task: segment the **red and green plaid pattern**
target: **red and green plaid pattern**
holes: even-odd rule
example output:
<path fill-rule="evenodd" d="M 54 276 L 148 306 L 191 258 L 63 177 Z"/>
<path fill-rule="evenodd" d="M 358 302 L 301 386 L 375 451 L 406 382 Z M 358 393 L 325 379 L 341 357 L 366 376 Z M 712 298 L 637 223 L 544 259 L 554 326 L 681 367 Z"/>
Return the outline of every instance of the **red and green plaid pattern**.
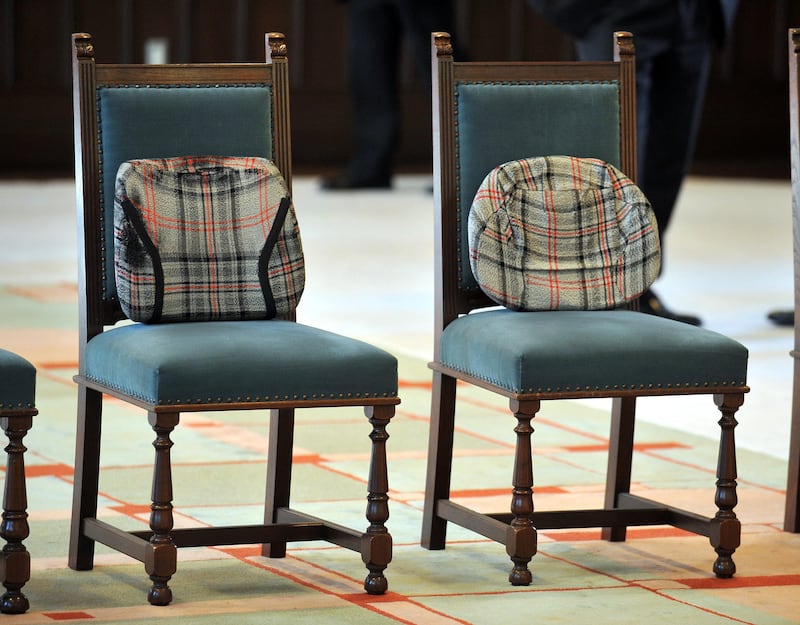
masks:
<path fill-rule="evenodd" d="M 471 267 L 478 283 L 487 295 L 499 304 L 515 310 L 585 310 L 617 307 L 639 296 L 657 277 L 660 265 L 660 244 L 654 215 L 648 200 L 637 186 L 616 168 L 600 160 L 561 156 L 548 156 L 512 161 L 499 166 L 487 175 L 475 196 L 468 222 Z"/>
<path fill-rule="evenodd" d="M 135 160 L 122 163 L 117 174 L 114 221 L 116 284 L 121 307 L 131 320 L 146 322 L 257 319 L 288 317 L 293 313 L 303 291 L 305 279 L 304 259 L 298 226 L 285 182 L 275 165 L 264 158 L 200 156 Z"/>

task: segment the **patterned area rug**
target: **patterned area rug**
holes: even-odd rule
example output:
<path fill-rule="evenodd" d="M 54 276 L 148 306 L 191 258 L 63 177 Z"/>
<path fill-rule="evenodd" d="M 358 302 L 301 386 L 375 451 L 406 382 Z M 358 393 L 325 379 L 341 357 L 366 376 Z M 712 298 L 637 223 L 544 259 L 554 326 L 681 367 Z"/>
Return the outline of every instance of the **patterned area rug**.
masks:
<path fill-rule="evenodd" d="M 262 558 L 257 546 L 179 550 L 178 572 L 171 581 L 175 599 L 169 607 L 155 608 L 145 603 L 149 582 L 141 564 L 99 546 L 94 571 L 72 572 L 66 565 L 76 413 L 76 286 L 61 284 L 32 288 L 0 287 L 0 344 L 33 360 L 39 371 L 37 401 L 40 412 L 25 442 L 31 534 L 26 544 L 32 556 L 32 578 L 24 589 L 32 604 L 28 614 L 5 618 L 16 623 L 81 622 L 127 624 L 151 622 L 206 624 L 357 624 L 492 625 L 529 618 L 538 623 L 692 623 L 746 623 L 764 625 L 800 623 L 800 536 L 782 532 L 786 463 L 767 456 L 740 450 L 738 515 L 743 521 L 743 544 L 735 555 L 738 571 L 732 580 L 717 580 L 710 572 L 714 554 L 706 539 L 665 527 L 630 529 L 625 544 L 600 541 L 599 530 L 539 532 L 539 552 L 532 562 L 533 584 L 525 589 L 508 586 L 509 561 L 502 547 L 451 525 L 446 550 L 430 552 L 419 546 L 431 378 L 424 362 L 401 357 L 401 406 L 389 429 L 390 529 L 395 542 L 394 559 L 387 571 L 391 591 L 383 597 L 369 597 L 360 589 L 365 570 L 357 553 L 319 543 L 294 543 L 284 559 Z M 174 455 L 176 525 L 260 522 L 268 428 L 263 413 L 187 413 L 175 433 Z M 297 420 L 293 506 L 356 527 L 364 527 L 365 489 L 369 426 L 360 410 L 320 409 L 300 412 Z M 547 403 L 534 425 L 536 508 L 601 506 L 608 423 L 607 411 L 593 404 Z M 460 388 L 463 405 L 457 424 L 454 492 L 463 501 L 489 510 L 508 508 L 514 421 L 504 401 L 476 389 Z M 640 421 L 637 428 L 636 491 L 707 513 L 713 511 L 716 441 Z M 146 528 L 149 499 L 153 436 L 143 411 L 112 402 L 104 418 L 100 514 L 119 519 L 125 526 Z M 718 419 L 710 397 L 707 410 L 696 419 Z"/>

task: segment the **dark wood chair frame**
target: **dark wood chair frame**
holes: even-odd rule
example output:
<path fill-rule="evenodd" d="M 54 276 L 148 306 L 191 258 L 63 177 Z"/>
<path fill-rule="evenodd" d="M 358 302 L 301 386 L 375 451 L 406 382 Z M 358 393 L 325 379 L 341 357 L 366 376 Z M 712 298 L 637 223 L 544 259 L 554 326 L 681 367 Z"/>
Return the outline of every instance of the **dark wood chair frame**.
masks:
<path fill-rule="evenodd" d="M 16 408 L 14 409 L 0 409 L 0 426 L 7 437 L 5 479 L 3 501 L 2 523 L 0 523 L 0 535 L 5 541 L 0 559 L 0 565 L 2 572 L 2 583 L 6 590 L 0 600 L 0 612 L 8 614 L 18 614 L 26 612 L 29 608 L 29 601 L 21 590 L 30 577 L 30 555 L 23 542 L 30 534 L 27 509 L 27 492 L 24 459 L 26 448 L 23 443 L 23 439 L 32 427 L 33 417 L 38 414 L 37 408 Z"/>
<path fill-rule="evenodd" d="M 796 533 L 800 531 L 800 326 L 797 322 L 800 306 L 800 28 L 791 28 L 788 33 L 789 71 L 790 149 L 792 192 L 793 247 L 794 265 L 794 309 L 795 313 L 793 361 L 793 392 L 786 501 L 785 507 L 784 530 Z"/>
<path fill-rule="evenodd" d="M 509 578 L 513 585 L 527 585 L 533 580 L 527 566 L 537 550 L 537 529 L 601 527 L 604 539 L 623 542 L 628 526 L 669 525 L 708 537 L 717 554 L 712 570 L 719 577 L 731 577 L 736 570 L 731 556 L 740 544 L 740 523 L 733 510 L 736 504 L 735 412 L 742 404 L 747 387 L 706 388 L 701 392 L 712 395 L 722 416 L 715 499 L 718 510 L 712 519 L 630 493 L 636 398 L 640 396 L 687 394 L 684 389 L 621 390 L 607 393 L 586 391 L 517 394 L 443 365 L 439 359 L 439 338 L 445 327 L 459 316 L 477 309 L 497 305 L 480 292 L 460 288 L 458 279 L 457 208 L 456 138 L 457 122 L 451 105 L 455 81 L 523 82 L 528 81 L 618 81 L 620 88 L 621 134 L 621 169 L 636 180 L 635 57 L 632 34 L 623 32 L 615 35 L 615 61 L 604 63 L 504 63 L 454 62 L 451 39 L 447 33 L 433 33 L 433 98 L 435 229 L 435 357 L 430 366 L 433 371 L 433 393 L 423 525 L 421 545 L 429 549 L 445 549 L 447 522 L 452 522 L 504 545 L 514 565 Z M 577 399 L 593 397 L 613 397 L 605 502 L 603 509 L 534 512 L 531 424 L 544 400 Z M 483 514 L 451 501 L 450 490 L 456 404 L 456 383 L 460 380 L 507 397 L 517 422 L 510 513 Z"/>
<path fill-rule="evenodd" d="M 272 84 L 273 158 L 291 191 L 291 161 L 289 111 L 289 81 L 286 40 L 280 32 L 266 34 L 266 64 L 122 65 L 96 63 L 91 35 L 81 33 L 73 35 L 73 71 L 77 196 L 81 238 L 79 242 L 80 330 L 80 368 L 75 380 L 78 385 L 78 415 L 73 510 L 68 563 L 73 570 L 92 569 L 96 540 L 143 563 L 153 583 L 147 597 L 151 604 L 166 605 L 173 599 L 167 582 L 176 571 L 177 548 L 182 547 L 261 543 L 264 556 L 284 557 L 288 541 L 323 540 L 360 553 L 369 572 L 363 586 L 370 594 L 382 594 L 388 587 L 383 573 L 391 558 L 392 540 L 384 522 L 389 518 L 386 449 L 386 427 L 395 412 L 397 397 L 275 401 L 182 405 L 180 411 L 270 410 L 270 423 L 264 524 L 201 528 L 173 528 L 170 434 L 180 421 L 176 406 L 153 405 L 91 381 L 82 376 L 85 346 L 89 340 L 124 317 L 117 301 L 104 299 L 101 273 L 96 266 L 104 244 L 100 223 L 102 212 L 99 190 L 99 151 L 95 99 L 97 86 L 139 84 L 165 85 Z M 362 406 L 372 427 L 366 515 L 370 527 L 358 532 L 289 508 L 294 417 L 295 409 L 328 406 Z M 102 403 L 104 394 L 143 408 L 156 435 L 150 522 L 150 530 L 125 532 L 97 518 Z"/>

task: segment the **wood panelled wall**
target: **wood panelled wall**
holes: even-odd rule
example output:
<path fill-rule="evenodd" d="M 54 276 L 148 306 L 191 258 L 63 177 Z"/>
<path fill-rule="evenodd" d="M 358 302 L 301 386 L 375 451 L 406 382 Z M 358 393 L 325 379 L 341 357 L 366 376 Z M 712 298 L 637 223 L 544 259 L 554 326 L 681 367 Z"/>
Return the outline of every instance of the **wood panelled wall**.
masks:
<path fill-rule="evenodd" d="M 0 175 L 71 175 L 72 139 L 70 33 L 91 32 L 99 62 L 144 62 L 146 46 L 155 40 L 164 43 L 170 62 L 261 61 L 264 57 L 264 32 L 281 31 L 288 35 L 292 86 L 293 146 L 297 171 L 333 170 L 345 161 L 350 149 L 350 118 L 345 59 L 347 24 L 344 4 L 335 0 L 63 0 L 0 0 Z M 716 55 L 697 152 L 696 170 L 702 173 L 717 173 L 788 176 L 788 107 L 787 28 L 800 25 L 800 3 L 795 0 L 742 0 L 735 31 L 727 47 Z M 457 40 L 472 59 L 536 59 L 569 58 L 574 54 L 570 41 L 528 8 L 525 0 L 454 0 Z M 420 84 L 408 61 L 402 74 L 404 119 L 403 138 L 398 158 L 400 168 L 419 171 L 430 168 L 430 117 L 428 89 Z"/>

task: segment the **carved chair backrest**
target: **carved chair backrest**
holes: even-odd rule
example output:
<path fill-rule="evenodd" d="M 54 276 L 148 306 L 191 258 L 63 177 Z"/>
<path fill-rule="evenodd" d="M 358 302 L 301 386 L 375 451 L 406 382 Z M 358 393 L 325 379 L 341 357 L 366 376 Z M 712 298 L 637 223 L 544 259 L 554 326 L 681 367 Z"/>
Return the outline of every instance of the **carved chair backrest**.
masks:
<path fill-rule="evenodd" d="M 139 158 L 158 158 L 193 155 L 256 156 L 274 160 L 291 190 L 291 156 L 289 135 L 288 72 L 284 35 L 269 33 L 266 38 L 267 59 L 265 63 L 225 64 L 133 65 L 101 64 L 96 62 L 91 37 L 86 34 L 73 35 L 73 84 L 75 127 L 76 173 L 79 216 L 83 223 L 79 272 L 81 292 L 82 343 L 123 317 L 116 298 L 113 258 L 113 203 L 116 173 L 122 161 Z"/>
<path fill-rule="evenodd" d="M 616 33 L 614 62 L 455 62 L 450 37 L 447 33 L 433 33 L 433 99 L 435 200 L 439 209 L 436 216 L 437 271 L 436 328 L 438 333 L 457 316 L 476 308 L 495 305 L 481 291 L 470 270 L 467 231 L 467 219 L 475 192 L 484 178 L 495 166 L 511 160 L 546 155 L 563 155 L 598 158 L 610 163 L 635 180 L 636 172 L 634 55 L 632 37 L 629 33 Z"/>

